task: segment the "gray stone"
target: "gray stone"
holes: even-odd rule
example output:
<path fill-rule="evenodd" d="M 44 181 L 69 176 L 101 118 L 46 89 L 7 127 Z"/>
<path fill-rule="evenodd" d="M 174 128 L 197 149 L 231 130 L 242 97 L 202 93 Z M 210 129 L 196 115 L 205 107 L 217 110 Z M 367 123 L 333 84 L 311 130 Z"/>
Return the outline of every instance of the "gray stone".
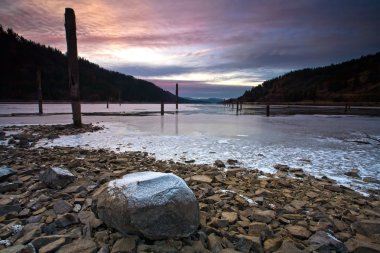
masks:
<path fill-rule="evenodd" d="M 380 220 L 376 220 L 374 219 L 372 220 L 361 220 L 351 225 L 353 230 L 361 234 L 368 236 L 370 236 L 374 234 L 380 234 Z"/>
<path fill-rule="evenodd" d="M 159 239 L 188 236 L 197 230 L 199 223 L 199 210 L 198 203 L 194 194 L 182 179 L 170 173 L 146 172 L 141 172 L 126 175 L 122 178 L 117 180 L 113 180 L 96 192 L 94 195 L 98 197 L 97 208 L 98 216 L 106 224 L 124 234 L 132 233 L 141 234 L 151 239 Z"/>
<path fill-rule="evenodd" d="M 0 193 L 10 192 L 12 191 L 16 191 L 18 189 L 18 185 L 17 183 L 9 182 L 2 182 L 4 183 L 0 183 Z"/>
<path fill-rule="evenodd" d="M 6 179 L 11 176 L 16 174 L 17 172 L 13 169 L 9 167 L 1 167 L 0 170 L 0 182 Z"/>
<path fill-rule="evenodd" d="M 252 236 L 248 236 L 240 235 L 238 236 L 239 240 L 235 243 L 235 249 L 241 252 L 246 252 L 246 253 L 250 252 L 251 249 L 253 252 L 262 253 L 264 252 L 264 250 L 261 243 L 260 237 Z"/>
<path fill-rule="evenodd" d="M 308 241 L 310 245 L 309 248 L 311 251 L 322 252 L 334 252 L 332 251 L 344 253 L 348 251 L 347 247 L 340 241 L 329 233 L 322 231 L 318 231 L 310 237 Z"/>
<path fill-rule="evenodd" d="M 277 170 L 286 172 L 289 171 L 290 167 L 288 165 L 280 164 L 275 164 L 273 167 Z"/>
<path fill-rule="evenodd" d="M 76 214 L 68 213 L 58 216 L 56 223 L 57 226 L 60 227 L 65 227 L 70 226 L 70 225 L 79 223 L 79 220 Z"/>
<path fill-rule="evenodd" d="M 70 212 L 72 209 L 72 205 L 67 202 L 63 200 L 59 200 L 54 203 L 53 209 L 56 214 L 62 214 Z"/>
<path fill-rule="evenodd" d="M 75 177 L 70 171 L 64 168 L 57 167 L 53 167 L 46 170 L 42 173 L 40 175 L 40 180 L 48 186 L 48 187 L 57 189 L 61 189 L 63 188 L 70 183 L 74 181 Z"/>
<path fill-rule="evenodd" d="M 225 168 L 225 163 L 224 165 L 223 161 L 219 160 L 215 160 L 214 165 L 219 168 Z"/>
<path fill-rule="evenodd" d="M 22 208 L 19 204 L 14 204 L 12 205 L 0 205 L 0 216 L 2 216 L 12 212 L 19 212 L 23 209 Z"/>

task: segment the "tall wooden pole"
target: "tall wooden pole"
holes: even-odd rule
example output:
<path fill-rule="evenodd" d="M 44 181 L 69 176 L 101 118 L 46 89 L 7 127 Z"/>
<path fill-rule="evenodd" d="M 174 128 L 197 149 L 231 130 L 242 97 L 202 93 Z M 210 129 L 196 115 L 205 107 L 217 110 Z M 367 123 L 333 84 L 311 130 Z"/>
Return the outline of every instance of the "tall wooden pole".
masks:
<path fill-rule="evenodd" d="M 178 83 L 176 83 L 176 109 L 178 112 Z"/>
<path fill-rule="evenodd" d="M 165 101 L 161 100 L 161 115 L 164 115 L 164 102 Z"/>
<path fill-rule="evenodd" d="M 82 127 L 81 114 L 81 108 L 79 90 L 79 81 L 78 58 L 77 48 L 76 27 L 75 14 L 73 9 L 69 8 L 65 8 L 65 27 L 66 31 L 67 51 L 68 64 L 69 82 L 70 93 L 72 106 L 73 118 L 73 122 L 76 127 Z"/>
<path fill-rule="evenodd" d="M 43 103 L 42 98 L 42 91 L 41 74 L 41 70 L 38 66 L 36 74 L 38 90 L 38 97 L 39 111 L 39 115 L 42 115 L 43 114 L 43 110 L 42 103 Z"/>

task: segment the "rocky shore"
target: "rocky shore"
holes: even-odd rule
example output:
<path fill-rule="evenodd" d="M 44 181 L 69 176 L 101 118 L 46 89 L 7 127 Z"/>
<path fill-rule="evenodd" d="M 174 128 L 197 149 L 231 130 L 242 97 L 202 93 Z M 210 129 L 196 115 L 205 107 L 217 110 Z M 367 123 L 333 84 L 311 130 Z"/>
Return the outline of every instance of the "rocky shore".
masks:
<path fill-rule="evenodd" d="M 235 166 L 233 159 L 223 168 L 224 164 L 219 160 L 213 165 L 199 165 L 176 163 L 172 161 L 157 161 L 145 152 L 116 153 L 106 150 L 89 150 L 78 148 L 34 148 L 34 143 L 42 138 L 56 138 L 58 135 L 100 130 L 88 124 L 84 130 L 59 126 L 41 126 L 27 127 L 9 137 L 7 133 L 0 131 L 0 138 L 12 140 L 10 145 L 0 145 L 0 166 L 3 170 L 0 174 L 0 252 L 187 252 L 321 252 L 380 252 L 380 197 L 374 194 L 366 197 L 348 188 L 338 185 L 332 180 L 328 178 L 317 179 L 296 168 L 290 168 L 285 165 L 276 165 L 277 174 L 265 174 L 258 170 L 247 170 Z M 98 217 L 96 191 L 106 183 L 130 173 L 145 171 L 170 172 L 182 178 L 194 193 L 199 203 L 200 213 L 200 225 L 196 232 L 186 238 L 173 238 L 166 240 L 154 240 L 134 235 L 124 235 L 105 225 Z M 52 188 L 42 181 L 40 174 L 53 167 L 69 170 L 74 176 L 73 181 L 59 189 Z M 18 130 L 14 127 L 2 129 L 6 131 Z"/>

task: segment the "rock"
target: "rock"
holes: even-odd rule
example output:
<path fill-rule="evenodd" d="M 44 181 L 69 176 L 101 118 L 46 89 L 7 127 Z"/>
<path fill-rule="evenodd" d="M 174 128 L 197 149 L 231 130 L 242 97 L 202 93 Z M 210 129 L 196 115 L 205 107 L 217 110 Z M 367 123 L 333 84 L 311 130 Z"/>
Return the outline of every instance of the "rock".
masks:
<path fill-rule="evenodd" d="M 276 253 L 303 253 L 304 251 L 296 247 L 295 243 L 291 240 L 289 239 L 285 239 L 282 244 L 280 248 Z"/>
<path fill-rule="evenodd" d="M 130 237 L 126 237 L 118 239 L 113 246 L 112 249 L 111 253 L 134 253 L 136 248 L 136 243 L 137 237 L 128 236 Z"/>
<path fill-rule="evenodd" d="M 208 249 L 211 250 L 212 253 L 218 253 L 223 249 L 222 245 L 222 241 L 221 238 L 213 233 L 208 236 Z"/>
<path fill-rule="evenodd" d="M 86 253 L 93 253 L 97 252 L 97 248 L 96 244 L 93 240 L 89 239 L 79 239 L 69 244 L 67 244 L 63 246 L 56 251 L 56 253 L 79 253 L 77 252 Z"/>
<path fill-rule="evenodd" d="M 229 225 L 229 221 L 225 219 L 220 219 L 213 217 L 212 218 L 210 224 L 210 226 L 217 228 L 223 228 L 228 226 Z"/>
<path fill-rule="evenodd" d="M 293 200 L 291 203 L 290 201 L 290 205 L 294 207 L 295 209 L 299 210 L 305 207 L 308 203 L 307 201 Z"/>
<path fill-rule="evenodd" d="M 282 238 L 272 238 L 264 241 L 264 251 L 267 252 L 273 252 L 279 248 L 281 246 L 282 242 Z"/>
<path fill-rule="evenodd" d="M 353 239 L 349 239 L 349 240 L 345 242 L 345 246 L 346 246 L 349 252 L 358 253 L 380 253 L 380 245 L 378 244 L 373 243 L 365 241 Z"/>
<path fill-rule="evenodd" d="M 359 170 L 354 168 L 349 171 L 344 173 L 344 175 L 351 177 L 358 178 L 360 178 L 359 174 Z"/>
<path fill-rule="evenodd" d="M 0 183 L 0 193 L 10 192 L 12 191 L 16 191 L 18 189 L 18 185 L 17 183 L 9 182 L 2 182 L 4 183 Z"/>
<path fill-rule="evenodd" d="M 310 251 L 325 252 L 339 252 L 343 253 L 348 251 L 347 247 L 340 241 L 330 234 L 326 232 L 322 231 L 318 231 L 310 237 L 308 241 L 310 246 L 309 247 Z"/>
<path fill-rule="evenodd" d="M 36 237 L 40 236 L 42 231 L 41 232 L 42 224 L 36 223 L 29 223 L 31 224 L 26 224 L 23 228 L 20 233 L 20 237 L 16 242 L 15 244 L 24 244 L 28 243 L 33 239 Z"/>
<path fill-rule="evenodd" d="M 59 215 L 57 219 L 56 224 L 59 227 L 66 227 L 75 224 L 79 223 L 79 222 L 78 218 L 76 214 L 69 213 L 65 213 L 67 214 Z"/>
<path fill-rule="evenodd" d="M 41 215 L 36 215 L 38 216 L 31 216 L 25 221 L 28 223 L 39 223 L 41 221 L 42 217 Z"/>
<path fill-rule="evenodd" d="M 215 160 L 214 165 L 219 168 L 225 168 L 225 163 L 224 165 L 223 161 L 219 160 Z"/>
<path fill-rule="evenodd" d="M 269 226 L 265 223 L 259 222 L 254 222 L 250 224 L 249 225 L 248 235 L 258 236 L 262 238 L 264 241 L 270 234 L 271 236 L 271 230 Z"/>
<path fill-rule="evenodd" d="M 235 223 L 237 220 L 238 216 L 236 212 L 222 212 L 221 217 L 226 220 L 231 224 Z"/>
<path fill-rule="evenodd" d="M 65 243 L 68 242 L 72 241 L 71 240 L 68 236 L 62 235 L 52 235 L 48 236 L 44 236 L 38 237 L 33 239 L 31 243 L 35 248 L 41 252 L 39 249 L 55 241 L 63 239 Z"/>
<path fill-rule="evenodd" d="M 289 171 L 290 167 L 288 165 L 280 164 L 275 164 L 273 167 L 277 170 L 286 172 Z"/>
<path fill-rule="evenodd" d="M 352 229 L 358 233 L 368 236 L 370 236 L 374 234 L 380 234 L 380 220 L 376 220 L 375 219 L 371 220 L 362 220 L 358 221 L 351 225 Z"/>
<path fill-rule="evenodd" d="M 369 183 L 380 184 L 380 180 L 377 179 L 372 177 L 363 177 L 363 181 Z"/>
<path fill-rule="evenodd" d="M 289 225 L 291 226 L 287 226 L 286 228 L 291 235 L 297 238 L 302 240 L 307 239 L 310 237 L 311 233 L 309 230 L 304 227 L 296 225 Z"/>
<path fill-rule="evenodd" d="M 48 186 L 48 187 L 57 189 L 61 189 L 75 180 L 75 176 L 68 170 L 63 168 L 57 167 L 53 167 L 46 170 L 42 173 L 40 175 L 40 180 Z"/>
<path fill-rule="evenodd" d="M 33 246 L 34 245 L 27 244 L 29 245 L 16 245 L 3 249 L 1 249 L 1 253 L 35 253 L 36 251 Z"/>
<path fill-rule="evenodd" d="M 20 212 L 22 210 L 22 206 L 21 208 L 20 204 L 11 204 L 9 205 L 0 205 L 0 216 L 6 215 L 6 214 L 14 212 Z"/>
<path fill-rule="evenodd" d="M 194 194 L 182 179 L 170 173 L 148 172 L 139 172 L 126 175 L 120 179 L 111 181 L 107 185 L 97 192 L 98 199 L 97 206 L 98 217 L 106 224 L 124 234 L 133 233 L 142 234 L 148 238 L 153 239 L 161 239 L 175 237 L 185 237 L 195 232 L 199 225 L 199 209 L 197 200 Z"/>
<path fill-rule="evenodd" d="M 192 181 L 193 181 L 201 183 L 212 183 L 213 179 L 211 177 L 204 175 L 197 175 L 193 176 L 189 179 Z"/>
<path fill-rule="evenodd" d="M 79 204 L 75 204 L 73 210 L 73 211 L 77 213 L 81 210 L 82 206 Z"/>
<path fill-rule="evenodd" d="M 78 217 L 82 224 L 88 224 L 92 227 L 90 228 L 96 228 L 103 224 L 103 222 L 99 219 L 96 218 L 95 214 L 91 211 L 83 211 L 78 214 Z"/>
<path fill-rule="evenodd" d="M 227 162 L 229 165 L 236 165 L 238 162 L 238 160 L 234 159 L 228 159 Z"/>
<path fill-rule="evenodd" d="M 70 212 L 72 209 L 72 205 L 67 202 L 63 200 L 59 200 L 54 203 L 53 209 L 56 214 L 62 214 Z"/>
<path fill-rule="evenodd" d="M 251 248 L 253 252 L 262 253 L 264 252 L 264 250 L 261 243 L 260 237 L 239 235 L 238 238 L 240 239 L 235 243 L 235 249 L 241 252 L 246 252 L 246 253 L 250 252 Z"/>
<path fill-rule="evenodd" d="M 275 217 L 275 212 L 271 210 L 266 210 L 264 211 L 256 209 L 257 210 L 253 210 L 253 212 L 251 216 L 255 221 L 266 223 L 270 223 Z"/>
<path fill-rule="evenodd" d="M 1 167 L 0 170 L 0 182 L 10 177 L 11 176 L 16 174 L 17 172 L 13 169 L 9 167 Z"/>
<path fill-rule="evenodd" d="M 58 248 L 65 244 L 66 244 L 66 238 L 61 238 L 59 239 L 54 241 L 40 248 L 38 252 L 41 253 L 51 253 L 55 252 Z"/>

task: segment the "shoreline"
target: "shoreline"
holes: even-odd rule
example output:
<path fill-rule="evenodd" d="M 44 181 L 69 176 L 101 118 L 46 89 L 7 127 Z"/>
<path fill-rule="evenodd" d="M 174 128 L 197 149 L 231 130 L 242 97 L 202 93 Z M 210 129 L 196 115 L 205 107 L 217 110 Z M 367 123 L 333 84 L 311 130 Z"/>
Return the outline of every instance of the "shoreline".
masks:
<path fill-rule="evenodd" d="M 2 240 L 26 245 L 30 242 L 36 247 L 57 247 L 53 250 L 62 248 L 66 245 L 74 248 L 87 243 L 96 251 L 112 252 L 117 242 L 126 238 L 134 242 L 133 252 L 208 252 L 218 248 L 223 252 L 306 252 L 322 247 L 346 247 L 349 252 L 360 249 L 371 249 L 380 251 L 379 239 L 380 219 L 380 196 L 373 195 L 366 197 L 348 188 L 337 185 L 328 178 L 318 179 L 299 171 L 290 172 L 297 177 L 290 177 L 287 172 L 279 170 L 276 174 L 263 173 L 257 170 L 247 170 L 243 168 L 237 168 L 226 170 L 210 165 L 198 165 L 156 160 L 145 152 L 130 152 L 118 153 L 102 149 L 85 149 L 72 147 L 36 148 L 17 145 L 13 148 L 0 145 L 0 166 L 8 166 L 16 170 L 17 174 L 5 181 L 15 183 L 11 191 L 2 192 L 0 198 L 2 209 L 10 211 L 1 214 L 0 233 Z M 93 193 L 104 183 L 128 173 L 148 170 L 173 173 L 182 178 L 194 192 L 199 203 L 201 214 L 201 225 L 196 233 L 188 237 L 159 241 L 150 241 L 144 238 L 128 235 L 122 235 L 97 220 Z M 40 171 L 53 166 L 68 168 L 76 177 L 76 181 L 61 191 L 49 189 L 40 182 L 38 176 Z M 56 126 L 42 126 L 41 135 L 28 134 L 38 139 L 50 133 L 52 138 L 57 137 L 51 129 Z M 55 204 L 63 199 L 70 206 L 64 213 L 56 212 Z M 23 232 L 5 235 L 4 231 L 17 225 L 23 226 Z M 62 227 L 56 225 L 67 216 L 72 216 L 75 222 Z M 95 225 L 89 228 L 85 218 L 81 219 L 84 214 L 90 216 Z M 333 246 L 326 238 L 332 237 L 342 242 Z M 73 128 L 65 134 L 77 133 L 78 129 Z M 48 241 L 46 237 L 55 235 L 54 241 Z M 316 244 L 322 238 L 327 245 Z M 87 126 L 86 131 L 100 130 Z"/>

